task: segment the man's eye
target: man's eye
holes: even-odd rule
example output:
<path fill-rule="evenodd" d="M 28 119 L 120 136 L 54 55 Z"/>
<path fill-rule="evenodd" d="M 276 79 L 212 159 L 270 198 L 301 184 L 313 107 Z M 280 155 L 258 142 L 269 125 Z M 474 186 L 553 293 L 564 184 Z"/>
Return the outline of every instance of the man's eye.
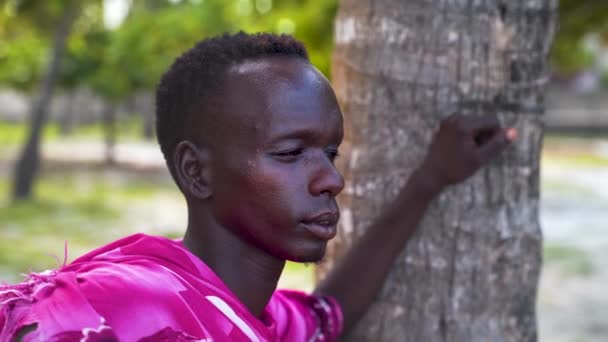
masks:
<path fill-rule="evenodd" d="M 336 160 L 340 155 L 338 150 L 336 149 L 329 149 L 331 150 L 327 150 L 326 153 L 328 157 L 332 162 Z"/>
<path fill-rule="evenodd" d="M 303 149 L 291 149 L 293 150 L 288 150 L 274 153 L 274 157 L 275 156 L 282 160 L 287 160 L 287 161 L 295 159 L 303 153 Z"/>

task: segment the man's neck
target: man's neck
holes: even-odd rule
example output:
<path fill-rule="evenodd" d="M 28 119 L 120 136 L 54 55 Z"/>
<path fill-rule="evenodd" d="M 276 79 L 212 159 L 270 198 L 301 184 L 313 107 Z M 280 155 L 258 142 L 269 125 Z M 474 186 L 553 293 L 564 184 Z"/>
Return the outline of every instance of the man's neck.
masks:
<path fill-rule="evenodd" d="M 227 286 L 256 317 L 260 317 L 263 311 L 275 290 L 286 261 L 274 257 L 249 244 L 214 222 L 203 224 L 196 224 L 191 217 L 183 242 L 185 247 L 192 253 L 198 257 L 217 274 Z"/>

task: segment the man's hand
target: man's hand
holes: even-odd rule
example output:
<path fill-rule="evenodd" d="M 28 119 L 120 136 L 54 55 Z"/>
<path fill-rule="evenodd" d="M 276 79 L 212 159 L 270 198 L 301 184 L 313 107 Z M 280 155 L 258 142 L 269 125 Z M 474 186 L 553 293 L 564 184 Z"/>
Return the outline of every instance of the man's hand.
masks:
<path fill-rule="evenodd" d="M 512 128 L 504 129 L 495 115 L 473 116 L 465 116 L 458 114 L 453 114 L 441 121 L 439 129 L 435 135 L 426 157 L 419 170 L 420 174 L 424 174 L 427 179 L 440 189 L 446 186 L 461 182 L 471 176 L 481 167 L 498 154 L 510 143 L 517 138 L 517 131 Z"/>
<path fill-rule="evenodd" d="M 339 302 L 343 311 L 345 332 L 349 331 L 368 308 L 380 289 L 388 271 L 395 258 L 402 250 L 405 244 L 415 231 L 428 206 L 434 198 L 445 186 L 462 181 L 471 175 L 514 140 L 517 134 L 514 129 L 503 129 L 495 116 L 472 117 L 455 114 L 442 121 L 423 164 L 410 178 L 393 205 L 388 205 L 360 239 L 317 287 L 315 294 L 331 296 Z M 361 268 L 365 268 L 365 277 L 361 277 Z"/>

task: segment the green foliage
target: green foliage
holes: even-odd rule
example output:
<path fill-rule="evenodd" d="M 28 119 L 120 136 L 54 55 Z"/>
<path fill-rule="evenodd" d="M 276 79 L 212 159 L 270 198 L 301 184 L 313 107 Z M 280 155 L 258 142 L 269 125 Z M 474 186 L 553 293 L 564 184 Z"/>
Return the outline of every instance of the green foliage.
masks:
<path fill-rule="evenodd" d="M 231 2 L 231 6 L 227 6 L 224 13 L 228 21 L 241 24 L 235 29 L 241 29 L 250 32 L 264 31 L 268 32 L 292 34 L 306 45 L 312 62 L 328 77 L 330 72 L 330 58 L 333 45 L 333 23 L 337 8 L 337 2 L 333 0 L 301 1 L 295 0 L 276 1 L 261 0 L 239 0 Z"/>
<path fill-rule="evenodd" d="M 25 92 L 30 92 L 37 83 L 46 61 L 46 51 L 48 47 L 48 41 L 39 35 L 39 33 L 30 26 L 18 20 L 13 16 L 9 15 L 10 11 L 0 12 L 0 84 Z"/>
<path fill-rule="evenodd" d="M 4 12 L 7 17 L 18 17 L 20 21 L 26 23 L 36 30 L 42 35 L 48 35 L 53 32 L 57 22 L 67 6 L 76 3 L 76 0 L 47 0 L 43 1 L 35 0 L 0 0 L 0 7 L 4 7 Z"/>
<path fill-rule="evenodd" d="M 73 32 L 69 38 L 66 51 L 62 65 L 62 70 L 59 82 L 60 87 L 65 90 L 72 90 L 79 86 L 85 85 L 89 83 L 103 63 L 104 58 L 103 49 L 108 43 L 110 38 L 108 33 L 103 26 L 102 18 L 103 10 L 100 2 L 88 2 L 86 6 L 81 9 L 81 13 L 75 22 Z"/>
<path fill-rule="evenodd" d="M 332 27 L 337 5 L 335 0 L 300 1 L 296 0 L 229 0 L 182 1 L 144 0 L 134 2 L 126 19 L 120 27 L 113 31 L 103 27 L 103 1 L 80 2 L 80 12 L 69 40 L 59 83 L 60 87 L 67 90 L 83 85 L 88 87 L 105 99 L 115 102 L 123 100 L 138 90 L 149 90 L 154 88 L 162 74 L 177 56 L 204 38 L 226 32 L 246 31 L 253 32 L 261 31 L 293 34 L 307 45 L 312 62 L 328 76 L 332 45 Z M 0 65 L 0 83 L 25 91 L 31 91 L 41 76 L 50 43 L 53 26 L 68 0 L 37 1 L 31 0 L 0 1 L 2 21 L 0 25 Z"/>
<path fill-rule="evenodd" d="M 106 99 L 115 102 L 123 101 L 136 91 L 153 89 L 163 73 L 177 56 L 202 39 L 225 32 L 245 31 L 250 32 L 265 31 L 279 33 L 291 33 L 307 45 L 312 62 L 326 75 L 330 75 L 330 58 L 333 46 L 333 22 L 337 9 L 337 0 L 171 0 L 143 0 L 133 1 L 126 20 L 114 31 L 103 26 L 103 0 L 79 1 L 80 13 L 69 41 L 59 87 L 68 90 L 81 85 L 87 86 Z M 0 0 L 0 84 L 29 92 L 40 78 L 47 55 L 53 28 L 62 10 L 70 0 Z M 594 64 L 594 56 L 584 49 L 584 40 L 591 32 L 600 35 L 606 44 L 608 40 L 608 8 L 603 1 L 587 0 L 561 0 L 560 5 L 560 27 L 554 46 L 552 57 L 553 64 L 560 72 L 573 72 Z"/>
<path fill-rule="evenodd" d="M 119 29 L 113 32 L 106 56 L 106 62 L 115 83 L 120 88 L 120 82 L 117 78 L 123 79 L 128 85 L 123 89 L 125 93 L 141 89 L 153 89 L 162 74 L 177 56 L 204 38 L 226 32 L 235 32 L 239 30 L 250 32 L 265 31 L 279 33 L 291 33 L 303 41 L 309 49 L 311 59 L 327 76 L 329 72 L 329 60 L 332 44 L 332 26 L 336 8 L 336 0 L 298 1 L 241 0 L 231 1 L 208 0 L 204 1 L 183 1 L 170 5 L 162 6 L 160 1 L 147 2 L 143 1 L 133 7 L 129 16 Z M 116 77 L 117 72 L 121 77 Z"/>
<path fill-rule="evenodd" d="M 554 45 L 552 56 L 552 62 L 561 72 L 574 72 L 589 66 L 594 62 L 594 58 L 589 52 L 585 51 L 583 44 L 585 38 L 591 33 L 595 33 L 603 36 L 604 44 L 608 44 L 608 6 L 605 1 L 589 0 L 561 0 L 559 12 L 559 30 Z"/>

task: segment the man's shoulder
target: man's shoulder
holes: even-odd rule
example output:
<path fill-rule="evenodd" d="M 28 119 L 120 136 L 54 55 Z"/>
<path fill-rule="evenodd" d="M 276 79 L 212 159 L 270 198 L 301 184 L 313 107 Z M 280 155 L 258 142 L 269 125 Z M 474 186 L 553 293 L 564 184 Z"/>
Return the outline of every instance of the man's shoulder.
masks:
<path fill-rule="evenodd" d="M 7 339 L 23 327 L 33 324 L 38 326 L 36 334 L 43 340 L 47 337 L 65 332 L 76 333 L 101 329 L 105 331 L 107 326 L 117 331 L 131 331 L 140 317 L 169 317 L 171 312 L 183 310 L 184 301 L 180 296 L 188 282 L 181 277 L 191 270 L 191 266 L 184 266 L 184 257 L 180 255 L 180 250 L 174 241 L 138 234 L 114 242 L 90 252 L 71 263 L 60 268 L 39 273 L 32 273 L 26 280 L 19 284 L 0 287 L 0 341 Z M 160 326 L 147 324 L 149 328 L 153 328 L 157 331 L 172 324 Z M 162 325 L 169 322 L 156 322 Z M 167 256 L 172 253 L 179 256 Z"/>

